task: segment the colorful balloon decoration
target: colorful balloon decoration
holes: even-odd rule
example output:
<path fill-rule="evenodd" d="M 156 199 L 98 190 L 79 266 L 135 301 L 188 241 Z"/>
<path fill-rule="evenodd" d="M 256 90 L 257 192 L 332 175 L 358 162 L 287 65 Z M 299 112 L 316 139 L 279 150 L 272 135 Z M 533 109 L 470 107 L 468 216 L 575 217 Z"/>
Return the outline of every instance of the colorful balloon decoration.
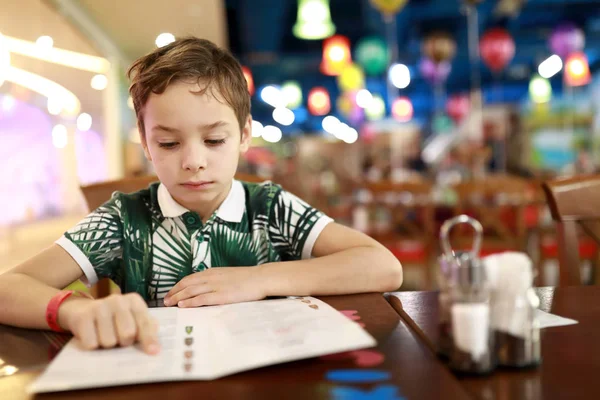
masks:
<path fill-rule="evenodd" d="M 470 98 L 468 94 L 458 94 L 450 97 L 447 102 L 446 107 L 447 114 L 453 119 L 455 123 L 458 123 L 464 119 L 468 114 L 470 110 Z"/>
<path fill-rule="evenodd" d="M 528 0 L 500 0 L 496 6 L 494 10 L 494 14 L 499 17 L 507 17 L 511 18 L 517 16 L 521 10 L 524 4 Z"/>
<path fill-rule="evenodd" d="M 347 37 L 340 35 L 335 35 L 323 41 L 323 54 L 320 69 L 323 74 L 331 76 L 337 76 L 341 73 L 343 69 L 351 63 L 350 41 Z"/>
<path fill-rule="evenodd" d="M 362 108 L 357 106 L 353 108 L 348 117 L 348 121 L 353 125 L 358 126 L 356 125 L 360 125 L 364 122 L 365 116 L 365 110 Z"/>
<path fill-rule="evenodd" d="M 398 121 L 403 122 L 407 122 L 411 120 L 413 116 L 414 111 L 412 103 L 409 98 L 405 97 L 400 97 L 393 101 L 392 108 L 392 114 L 394 118 Z"/>
<path fill-rule="evenodd" d="M 309 93 L 307 101 L 307 106 L 310 113 L 314 115 L 326 115 L 331 109 L 331 105 L 329 93 L 327 91 L 324 87 L 314 87 Z"/>
<path fill-rule="evenodd" d="M 433 117 L 432 124 L 432 128 L 433 132 L 440 133 L 445 133 L 450 131 L 454 128 L 454 124 L 452 120 L 448 116 L 444 114 L 439 114 Z"/>
<path fill-rule="evenodd" d="M 365 114 L 367 119 L 371 121 L 381 120 L 385 115 L 386 110 L 384 101 L 382 97 L 378 95 L 374 95 L 369 105 L 365 110 Z"/>
<path fill-rule="evenodd" d="M 505 29 L 499 28 L 494 28 L 487 31 L 482 37 L 480 41 L 480 49 L 481 57 L 484 62 L 492 71 L 497 73 L 503 70 L 512 60 L 515 54 L 515 43 L 512 37 Z"/>
<path fill-rule="evenodd" d="M 553 32 L 549 40 L 549 45 L 552 51 L 563 59 L 563 60 L 571 54 L 571 53 L 583 50 L 585 43 L 585 37 L 583 31 L 572 23 L 566 23 L 557 27 Z"/>
<path fill-rule="evenodd" d="M 382 13 L 387 14 L 393 15 L 399 12 L 407 4 L 408 0 L 371 0 L 371 4 L 378 10 Z"/>
<path fill-rule="evenodd" d="M 356 91 L 352 91 L 348 92 L 344 92 L 340 94 L 336 101 L 336 107 L 343 116 L 348 117 L 351 113 L 353 109 L 358 106 L 355 103 Z"/>
<path fill-rule="evenodd" d="M 442 62 L 451 60 L 454 56 L 456 52 L 456 42 L 449 34 L 442 32 L 436 32 L 426 38 L 423 45 L 423 51 L 426 56 L 435 63 L 438 64 Z"/>
<path fill-rule="evenodd" d="M 385 42 L 382 38 L 374 36 L 361 39 L 356 46 L 355 51 L 356 62 L 362 67 L 367 75 L 378 75 L 383 73 L 386 69 L 390 60 L 390 52 L 389 52 Z"/>
<path fill-rule="evenodd" d="M 436 64 L 428 58 L 425 58 L 420 61 L 419 68 L 420 72 L 424 79 L 428 81 L 431 85 L 443 84 L 446 80 L 448 76 L 451 71 L 451 63 L 444 61 Z"/>
<path fill-rule="evenodd" d="M 299 83 L 295 81 L 288 81 L 284 82 L 281 88 L 281 94 L 283 97 L 287 108 L 291 109 L 295 109 L 301 106 L 303 100 L 302 91 L 301 87 Z"/>
<path fill-rule="evenodd" d="M 337 78 L 339 88 L 343 91 L 350 91 L 357 90 L 364 87 L 365 81 L 364 73 L 360 67 L 353 63 L 344 68 L 341 73 Z"/>

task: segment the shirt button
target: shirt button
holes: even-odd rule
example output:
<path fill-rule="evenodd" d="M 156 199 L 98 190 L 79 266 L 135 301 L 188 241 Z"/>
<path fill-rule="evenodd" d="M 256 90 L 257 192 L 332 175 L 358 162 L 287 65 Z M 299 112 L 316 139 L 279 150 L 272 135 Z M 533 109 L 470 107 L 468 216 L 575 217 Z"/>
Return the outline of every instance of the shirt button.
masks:
<path fill-rule="evenodd" d="M 204 240 L 203 235 L 198 235 L 197 239 L 199 243 L 202 243 Z"/>
<path fill-rule="evenodd" d="M 199 216 L 193 212 L 189 212 L 184 215 L 183 216 L 183 220 L 187 227 L 195 230 L 196 229 L 200 228 L 202 225 L 202 221 L 201 221 Z"/>

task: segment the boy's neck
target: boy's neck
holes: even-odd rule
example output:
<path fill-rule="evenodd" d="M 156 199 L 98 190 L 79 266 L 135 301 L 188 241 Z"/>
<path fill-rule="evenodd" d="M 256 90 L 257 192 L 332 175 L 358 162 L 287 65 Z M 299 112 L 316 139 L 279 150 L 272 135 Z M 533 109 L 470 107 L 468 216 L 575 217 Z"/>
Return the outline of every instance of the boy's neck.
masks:
<path fill-rule="evenodd" d="M 198 214 L 205 224 L 211 217 L 219 208 L 225 200 L 230 192 L 232 188 L 233 179 L 226 188 L 217 196 L 210 203 L 198 204 L 185 204 L 174 198 L 176 201 L 184 207 Z"/>

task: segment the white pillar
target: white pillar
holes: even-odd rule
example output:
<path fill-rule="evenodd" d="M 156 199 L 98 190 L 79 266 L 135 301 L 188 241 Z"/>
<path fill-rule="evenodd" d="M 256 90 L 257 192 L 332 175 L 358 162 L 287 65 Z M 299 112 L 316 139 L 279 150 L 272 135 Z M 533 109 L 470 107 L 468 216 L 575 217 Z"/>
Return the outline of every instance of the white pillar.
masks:
<path fill-rule="evenodd" d="M 103 95 L 104 134 L 104 138 L 106 161 L 108 176 L 108 180 L 121 179 L 124 175 L 124 157 L 122 116 L 122 102 L 120 92 L 120 75 L 121 69 L 118 61 L 114 58 L 109 58 L 111 65 L 108 74 L 108 83 Z"/>

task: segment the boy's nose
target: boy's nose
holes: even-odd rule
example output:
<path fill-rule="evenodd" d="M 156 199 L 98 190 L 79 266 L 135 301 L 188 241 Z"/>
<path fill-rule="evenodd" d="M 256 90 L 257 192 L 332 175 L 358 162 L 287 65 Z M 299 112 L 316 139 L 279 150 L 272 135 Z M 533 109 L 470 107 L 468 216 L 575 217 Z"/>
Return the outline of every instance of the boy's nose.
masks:
<path fill-rule="evenodd" d="M 184 158 L 182 166 L 184 170 L 194 171 L 193 172 L 206 168 L 206 157 L 200 149 L 194 149 L 196 150 L 189 151 Z"/>

